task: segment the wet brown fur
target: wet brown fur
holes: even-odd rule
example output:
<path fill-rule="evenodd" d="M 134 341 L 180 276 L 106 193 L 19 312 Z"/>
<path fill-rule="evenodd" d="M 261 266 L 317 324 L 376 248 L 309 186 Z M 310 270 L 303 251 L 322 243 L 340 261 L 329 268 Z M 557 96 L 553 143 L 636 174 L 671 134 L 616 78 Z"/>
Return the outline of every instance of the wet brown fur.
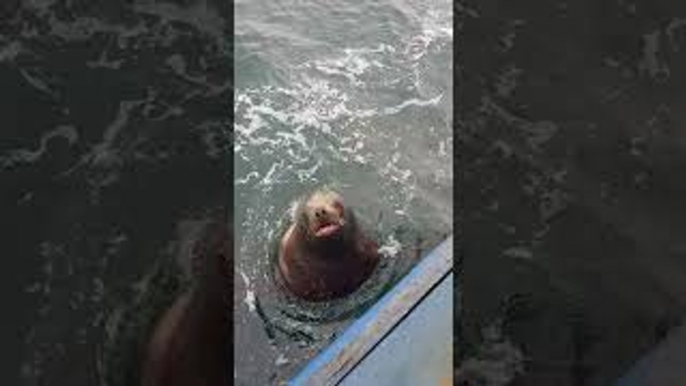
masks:
<path fill-rule="evenodd" d="M 336 193 L 324 194 L 316 197 L 313 205 L 313 195 L 299 202 L 294 214 L 293 223 L 282 238 L 279 253 L 279 267 L 280 275 L 285 286 L 298 297 L 311 301 L 319 301 L 342 297 L 354 291 L 371 275 L 379 260 L 377 243 L 365 235 L 356 220 L 352 209 L 344 205 L 343 214 L 344 224 L 341 231 L 334 235 L 326 238 L 319 238 L 314 235 L 311 227 L 312 211 L 331 204 L 330 200 L 341 198 Z M 316 196 L 322 192 L 315 192 Z"/>
<path fill-rule="evenodd" d="M 192 288 L 180 296 L 158 321 L 147 346 L 143 362 L 141 386 L 215 386 L 228 384 L 229 355 L 231 331 L 229 315 L 231 311 L 229 296 L 232 283 L 230 271 L 233 255 L 233 238 L 231 230 L 222 223 L 211 226 L 207 239 L 198 244 L 194 259 L 196 264 L 196 277 Z"/>

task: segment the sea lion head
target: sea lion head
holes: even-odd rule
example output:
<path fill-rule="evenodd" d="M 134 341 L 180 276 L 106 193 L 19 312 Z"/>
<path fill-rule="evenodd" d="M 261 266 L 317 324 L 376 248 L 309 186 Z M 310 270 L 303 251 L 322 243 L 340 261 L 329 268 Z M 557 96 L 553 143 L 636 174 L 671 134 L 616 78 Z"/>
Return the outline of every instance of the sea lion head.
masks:
<path fill-rule="evenodd" d="M 353 209 L 345 204 L 340 194 L 327 189 L 319 189 L 302 198 L 293 206 L 292 216 L 293 223 L 281 239 L 278 265 L 284 285 L 296 295 L 304 299 L 314 301 L 330 299 L 346 295 L 355 290 L 370 274 L 377 262 L 377 252 L 371 250 L 372 243 L 357 226 Z"/>
<path fill-rule="evenodd" d="M 321 189 L 314 192 L 305 199 L 301 204 L 296 214 L 296 220 L 304 234 L 311 240 L 325 240 L 341 236 L 346 225 L 347 216 L 346 209 L 341 195 L 331 190 L 325 189 Z"/>

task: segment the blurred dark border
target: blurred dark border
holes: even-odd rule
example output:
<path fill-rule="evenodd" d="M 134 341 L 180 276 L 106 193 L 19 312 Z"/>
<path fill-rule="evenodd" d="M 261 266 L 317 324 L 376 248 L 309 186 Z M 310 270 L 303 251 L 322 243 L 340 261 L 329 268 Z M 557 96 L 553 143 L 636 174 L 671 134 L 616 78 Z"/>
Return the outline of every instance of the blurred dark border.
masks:
<path fill-rule="evenodd" d="M 4 347 L 0 361 L 0 384 L 60 384 L 91 385 L 96 371 L 96 346 L 102 348 L 102 333 L 106 320 L 97 319 L 93 326 L 83 326 L 86 336 L 78 355 L 58 345 L 42 347 L 37 342 L 64 331 L 64 343 L 78 339 L 71 335 L 83 322 L 83 318 L 101 311 L 106 314 L 131 293 L 130 284 L 141 273 L 137 268 L 117 265 L 99 266 L 97 260 L 109 252 L 119 256 L 154 256 L 165 250 L 165 244 L 177 237 L 177 221 L 187 217 L 218 216 L 233 218 L 233 0 L 191 0 L 117 1 L 113 0 L 35 1 L 8 0 L 0 3 L 0 160 L 0 230 L 3 255 L 1 268 L 3 325 L 0 335 Z M 117 115 L 117 102 L 140 98 L 148 87 L 153 88 L 163 110 L 170 103 L 179 103 L 181 115 L 167 119 L 146 119 L 137 114 L 113 142 L 124 159 L 122 167 L 109 168 L 107 157 L 91 169 L 88 156 L 79 160 L 106 135 L 103 130 Z M 176 30 L 178 39 L 171 48 L 153 37 L 110 52 L 117 57 L 99 68 L 85 66 L 102 47 L 115 47 L 109 29 L 128 37 L 125 25 L 141 23 L 147 26 L 159 26 L 161 16 L 170 18 L 165 28 Z M 33 326 L 44 316 L 66 311 L 69 292 L 74 288 L 89 288 L 88 275 L 98 275 L 105 290 L 101 304 L 86 303 L 72 312 L 73 326 L 42 326 L 36 331 Z M 206 54 L 202 79 L 217 89 L 212 93 L 160 68 L 159 58 L 176 53 L 186 58 Z M 41 304 L 40 294 L 26 292 L 30 283 L 41 279 L 41 245 L 54 245 L 61 261 L 50 266 L 55 269 L 52 292 L 44 298 L 56 300 L 54 304 Z M 197 16 L 197 6 L 206 7 L 222 23 L 220 37 L 204 46 L 208 39 L 194 30 L 192 19 Z M 47 146 L 37 162 L 13 161 L 8 155 L 22 155 L 21 149 L 31 149 Z M 31 366 L 42 366 L 60 379 L 45 380 L 22 378 L 33 371 Z M 130 11 L 134 5 L 160 5 L 160 14 L 136 15 Z M 65 140 L 58 135 L 42 142 L 50 128 L 61 124 L 71 127 Z M 72 260 L 77 274 L 70 285 L 60 263 Z M 121 250 L 112 252 L 112 232 L 122 234 Z M 93 33 L 89 38 L 69 40 L 63 36 Z M 159 155 L 161 161 L 139 160 L 135 147 L 142 157 Z M 26 49 L 11 60 L 12 48 L 23 45 Z M 51 27 L 77 26 L 67 31 L 51 31 Z M 226 342 L 230 358 L 234 357 L 232 342 Z M 79 133 L 74 146 L 69 137 L 70 133 Z M 117 181 L 109 186 L 107 178 L 116 174 Z M 232 379 L 232 361 L 225 368 Z M 106 187 L 94 193 L 93 184 Z"/>
<path fill-rule="evenodd" d="M 456 367 L 466 384 L 487 384 L 500 376 L 514 385 L 611 385 L 685 317 L 686 309 L 685 220 L 686 168 L 683 103 L 686 98 L 686 7 L 680 2 L 631 0 L 613 1 L 466 1 L 456 1 L 455 25 L 456 157 L 457 231 L 456 256 L 463 255 L 462 308 L 456 327 Z"/>

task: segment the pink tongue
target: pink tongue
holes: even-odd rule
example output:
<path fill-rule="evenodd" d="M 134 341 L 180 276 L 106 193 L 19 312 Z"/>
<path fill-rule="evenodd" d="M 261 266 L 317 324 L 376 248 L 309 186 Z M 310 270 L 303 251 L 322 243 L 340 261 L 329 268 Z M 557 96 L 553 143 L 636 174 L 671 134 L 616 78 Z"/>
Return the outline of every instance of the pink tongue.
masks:
<path fill-rule="evenodd" d="M 317 230 L 316 235 L 317 236 L 319 237 L 328 236 L 336 232 L 340 227 L 341 226 L 334 224 L 330 224 L 332 225 L 327 225 Z"/>

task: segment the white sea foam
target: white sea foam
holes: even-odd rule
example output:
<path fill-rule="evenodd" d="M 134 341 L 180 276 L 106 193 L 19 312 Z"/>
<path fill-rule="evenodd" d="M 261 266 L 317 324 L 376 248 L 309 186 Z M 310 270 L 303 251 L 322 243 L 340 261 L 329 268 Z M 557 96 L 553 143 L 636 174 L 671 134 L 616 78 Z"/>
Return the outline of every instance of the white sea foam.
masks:
<path fill-rule="evenodd" d="M 246 290 L 246 294 L 243 300 L 247 306 L 250 312 L 255 312 L 256 308 L 256 299 L 255 292 L 251 288 L 251 282 L 248 276 L 243 272 L 245 271 L 241 270 L 239 272 L 243 281 L 245 285 Z"/>
<path fill-rule="evenodd" d="M 379 253 L 384 256 L 389 257 L 395 257 L 401 252 L 402 248 L 402 244 L 395 238 L 393 234 L 390 234 L 384 243 L 379 249 Z"/>

